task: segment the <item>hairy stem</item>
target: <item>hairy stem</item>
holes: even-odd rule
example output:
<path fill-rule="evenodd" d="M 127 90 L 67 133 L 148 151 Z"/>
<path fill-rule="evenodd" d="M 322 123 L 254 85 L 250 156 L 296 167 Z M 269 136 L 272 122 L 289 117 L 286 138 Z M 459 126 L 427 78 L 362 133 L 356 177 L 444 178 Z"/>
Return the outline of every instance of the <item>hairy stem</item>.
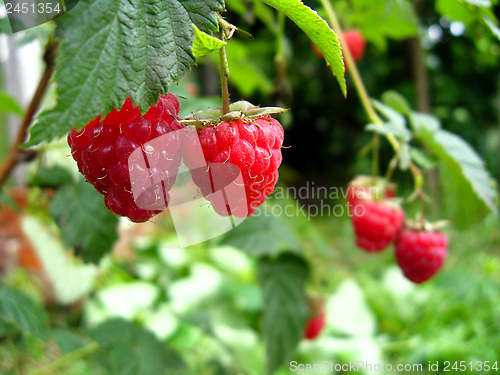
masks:
<path fill-rule="evenodd" d="M 351 53 L 348 48 L 343 48 L 343 53 L 345 61 L 355 85 L 357 93 L 370 121 L 376 123 L 382 124 L 383 122 L 375 111 L 370 101 L 370 99 Z M 329 0 L 321 0 L 322 4 L 326 11 L 331 25 L 338 37 L 342 46 L 347 46 L 343 34 L 342 29 L 338 20 L 335 12 Z"/>
<path fill-rule="evenodd" d="M 226 48 L 224 45 L 219 51 L 219 55 L 220 59 L 219 61 L 221 81 L 221 90 L 223 105 L 223 114 L 229 113 L 230 109 L 230 97 L 229 93 L 228 84 L 229 69 L 226 52 Z M 222 40 L 225 40 L 225 34 L 222 30 Z"/>
<path fill-rule="evenodd" d="M 33 120 L 34 116 L 38 109 L 41 101 L 47 88 L 55 66 L 55 50 L 57 47 L 57 42 L 49 42 L 45 51 L 44 58 L 46 66 L 34 95 L 22 121 L 18 134 L 6 158 L 0 167 L 0 187 L 3 185 L 19 161 L 21 160 L 20 155 L 21 149 L 18 147 L 25 142 L 28 129 Z"/>

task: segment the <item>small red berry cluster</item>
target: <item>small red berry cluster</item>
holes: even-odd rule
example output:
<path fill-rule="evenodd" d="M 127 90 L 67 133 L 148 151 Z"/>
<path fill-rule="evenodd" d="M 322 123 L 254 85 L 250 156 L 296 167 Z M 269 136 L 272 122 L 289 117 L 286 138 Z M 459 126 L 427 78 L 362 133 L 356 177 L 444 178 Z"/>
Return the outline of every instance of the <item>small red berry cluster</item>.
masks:
<path fill-rule="evenodd" d="M 120 110 L 114 109 L 104 118 L 98 117 L 80 130 L 74 129 L 67 136 L 72 155 L 84 177 L 103 195 L 106 207 L 115 214 L 128 217 L 134 222 L 144 222 L 165 209 L 169 200 L 169 191 L 173 187 L 182 158 L 189 169 L 190 152 L 189 145 L 183 143 L 185 138 L 173 132 L 187 128 L 178 117 L 180 105 L 176 96 L 170 93 L 166 96 L 160 95 L 158 101 L 144 114 L 127 98 Z M 284 136 L 283 129 L 279 122 L 265 114 L 256 117 L 238 118 L 216 122 L 197 130 L 197 144 L 203 153 L 201 168 L 191 170 L 194 181 L 219 214 L 245 217 L 254 213 L 257 206 L 261 205 L 274 188 L 278 180 L 278 168 L 282 162 L 281 148 Z M 226 200 L 214 200 L 214 193 L 225 186 L 215 186 L 219 181 L 226 182 L 230 168 L 216 168 L 221 164 L 234 167 L 242 176 L 242 187 L 229 206 Z M 134 183 L 142 189 L 138 197 Z M 147 190 L 148 179 L 152 181 Z M 214 176 L 218 172 L 223 176 Z"/>
<path fill-rule="evenodd" d="M 431 225 L 417 224 L 408 221 L 404 222 L 404 212 L 400 207 L 398 200 L 395 196 L 395 189 L 392 184 L 388 184 L 382 179 L 360 176 L 349 184 L 347 192 L 347 202 L 356 238 L 356 245 L 367 252 L 378 252 L 384 250 L 393 242 L 395 246 L 395 256 L 398 264 L 407 278 L 416 283 L 421 283 L 429 279 L 437 273 L 442 267 L 447 254 L 447 236 L 441 232 L 433 229 Z"/>

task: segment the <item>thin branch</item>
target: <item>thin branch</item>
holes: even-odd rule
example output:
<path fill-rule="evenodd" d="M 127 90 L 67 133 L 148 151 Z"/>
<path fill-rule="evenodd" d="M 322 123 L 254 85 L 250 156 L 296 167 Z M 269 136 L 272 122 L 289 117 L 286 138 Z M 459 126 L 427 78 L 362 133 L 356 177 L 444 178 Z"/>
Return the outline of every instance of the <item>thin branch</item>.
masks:
<path fill-rule="evenodd" d="M 225 45 L 219 50 L 220 60 L 220 66 L 221 84 L 223 104 L 223 114 L 229 113 L 230 109 L 230 99 L 229 95 L 228 82 L 229 70 L 227 61 L 226 50 Z"/>
<path fill-rule="evenodd" d="M 357 92 L 363 107 L 365 110 L 370 121 L 377 124 L 382 125 L 383 122 L 376 112 L 371 102 L 366 88 L 360 75 L 353 57 L 348 48 L 343 48 L 343 53 L 348 68 L 354 83 Z M 320 0 L 328 16 L 328 19 L 334 31 L 337 35 L 342 46 L 347 46 L 341 27 L 334 10 L 329 0 Z M 395 151 L 398 152 L 400 146 L 398 140 L 390 133 L 387 137 Z"/>
<path fill-rule="evenodd" d="M 353 79 L 355 87 L 363 107 L 365 110 L 370 121 L 380 125 L 384 124 L 383 120 L 377 114 L 371 102 L 366 88 L 360 75 L 354 60 L 348 48 L 344 48 L 343 51 L 347 66 Z M 340 23 L 332 6 L 330 0 L 320 0 L 328 16 L 328 19 L 334 31 L 338 36 L 342 46 L 347 46 Z M 413 175 L 415 186 L 416 186 L 415 191 L 420 192 L 424 184 L 422 173 L 418 167 L 412 162 L 410 162 L 410 169 Z M 401 146 L 399 140 L 392 134 L 388 134 L 386 137 L 397 155 L 400 155 Z M 377 148 L 378 139 L 374 139 L 374 147 Z M 378 158 L 373 162 L 378 164 Z"/>
<path fill-rule="evenodd" d="M 55 51 L 57 47 L 57 42 L 49 42 L 45 51 L 44 58 L 46 66 L 34 95 L 22 121 L 18 134 L 6 158 L 0 167 L 0 187 L 3 185 L 19 161 L 22 161 L 20 147 L 25 141 L 28 129 L 40 105 L 42 99 L 50 81 L 55 65 Z"/>

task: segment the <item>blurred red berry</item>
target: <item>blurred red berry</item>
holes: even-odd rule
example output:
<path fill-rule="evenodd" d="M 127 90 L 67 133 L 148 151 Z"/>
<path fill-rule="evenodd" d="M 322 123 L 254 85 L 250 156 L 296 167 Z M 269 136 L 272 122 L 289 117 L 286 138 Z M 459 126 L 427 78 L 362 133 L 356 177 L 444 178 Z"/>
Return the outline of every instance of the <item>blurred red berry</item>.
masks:
<path fill-rule="evenodd" d="M 396 251 L 395 254 L 397 262 L 406 277 L 410 280 L 416 283 L 421 283 L 429 279 L 437 273 L 443 266 L 447 253 L 447 248 L 448 242 L 447 237 L 444 233 L 435 231 L 418 230 L 403 228 L 396 239 L 395 247 Z"/>

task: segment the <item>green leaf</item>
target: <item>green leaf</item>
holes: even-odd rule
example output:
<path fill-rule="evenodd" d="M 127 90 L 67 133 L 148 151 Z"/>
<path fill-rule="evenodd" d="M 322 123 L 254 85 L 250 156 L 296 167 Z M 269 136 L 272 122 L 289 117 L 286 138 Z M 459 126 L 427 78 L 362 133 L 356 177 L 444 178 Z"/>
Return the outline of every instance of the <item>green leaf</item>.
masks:
<path fill-rule="evenodd" d="M 465 2 L 458 0 L 436 0 L 435 5 L 436 11 L 443 16 L 454 21 L 459 21 L 463 22 L 467 27 L 474 22 L 475 18 L 474 12 L 471 11 Z"/>
<path fill-rule="evenodd" d="M 258 215 L 251 216 L 233 230 L 227 233 L 222 240 L 221 244 L 229 245 L 246 251 L 255 255 L 266 255 L 272 253 L 279 252 L 280 250 L 289 249 L 300 251 L 299 241 L 291 229 L 284 223 L 282 219 L 270 214 L 261 207 Z"/>
<path fill-rule="evenodd" d="M 410 114 L 411 108 L 406 99 L 402 95 L 395 91 L 390 90 L 383 93 L 381 97 L 383 103 L 388 106 L 400 113 L 406 115 Z"/>
<path fill-rule="evenodd" d="M 109 369 L 110 373 L 117 375 L 143 375 L 162 374 L 177 375 L 185 374 L 185 366 L 180 355 L 164 343 L 160 342 L 153 334 L 145 329 L 130 322 L 118 319 L 114 319 L 107 321 L 94 329 L 90 332 L 90 336 L 100 344 L 103 348 L 96 356 L 97 360 Z"/>
<path fill-rule="evenodd" d="M 287 365 L 292 357 L 296 347 L 303 336 L 305 326 L 309 313 L 306 302 L 305 285 L 309 272 L 308 266 L 302 258 L 291 254 L 283 254 L 278 259 L 263 258 L 259 265 L 259 281 L 262 289 L 264 310 L 263 315 L 263 337 L 266 344 L 266 348 L 269 374 L 271 374 L 282 365 Z"/>
<path fill-rule="evenodd" d="M 50 141 L 65 134 L 73 127 L 80 128 L 100 114 L 105 115 L 115 108 L 120 107 L 128 95 L 144 111 L 157 100 L 159 94 L 165 94 L 172 82 L 180 79 L 195 61 L 191 51 L 195 33 L 190 26 L 193 22 L 201 31 L 208 32 L 218 29 L 215 11 L 223 10 L 223 0 L 198 1 L 194 0 L 81 0 L 74 9 L 58 19 L 57 34 L 62 40 L 55 78 L 59 92 L 59 99 L 55 108 L 43 112 L 31 130 L 31 138 L 28 145 L 34 145 L 44 141 Z"/>
<path fill-rule="evenodd" d="M 346 13 L 346 21 L 353 28 L 358 28 L 367 41 L 375 45 L 382 50 L 387 49 L 387 38 L 399 40 L 404 40 L 418 35 L 418 28 L 419 20 L 415 13 L 413 2 L 408 0 L 388 1 L 358 0 L 354 0 L 352 5 Z"/>
<path fill-rule="evenodd" d="M 387 105 L 384 104 L 377 100 L 373 99 L 372 98 L 372 102 L 376 110 L 383 116 L 391 123 L 400 128 L 406 130 L 406 121 L 403 115 Z"/>
<path fill-rule="evenodd" d="M 346 96 L 346 84 L 344 74 L 345 70 L 339 41 L 335 32 L 331 29 L 326 21 L 320 17 L 317 13 L 307 6 L 303 4 L 301 0 L 260 0 L 264 3 L 282 12 L 303 30 L 306 34 L 319 49 L 322 53 L 326 61 L 331 67 L 332 71 L 336 78 L 340 86 L 342 93 Z"/>
<path fill-rule="evenodd" d="M 411 149 L 408 143 L 404 143 L 400 145 L 402 146 L 401 147 L 399 159 L 399 168 L 402 170 L 407 170 L 409 167 L 411 160 Z"/>
<path fill-rule="evenodd" d="M 42 264 L 45 279 L 50 283 L 52 292 L 55 299 L 59 305 L 69 305 L 83 299 L 92 291 L 97 269 L 88 265 L 83 265 L 67 256 L 65 249 L 60 237 L 48 226 L 50 223 L 44 222 L 32 216 L 24 216 L 21 224 L 23 231 L 28 239 L 32 244 L 37 256 Z"/>
<path fill-rule="evenodd" d="M 23 109 L 16 99 L 9 94 L 2 90 L 0 90 L 0 113 L 12 113 L 21 116 L 25 113 Z"/>
<path fill-rule="evenodd" d="M 429 155 L 417 148 L 412 147 L 410 151 L 411 155 L 411 159 L 421 168 L 425 170 L 433 168 L 436 166 L 437 162 L 436 158 Z"/>
<path fill-rule="evenodd" d="M 26 295 L 8 287 L 0 282 L 0 321 L 6 324 L 14 324 L 14 326 L 24 334 L 31 334 L 37 336 L 42 339 L 48 339 L 48 324 L 44 310 Z"/>
<path fill-rule="evenodd" d="M 439 130 L 441 126 L 439 119 L 434 116 L 428 114 L 416 112 L 411 112 L 410 117 L 411 126 L 413 127 L 414 131 L 418 133 L 422 131 L 422 130 L 426 130 L 431 132 L 435 132 Z"/>
<path fill-rule="evenodd" d="M 63 185 L 69 184 L 73 182 L 73 176 L 69 170 L 58 165 L 50 167 L 44 167 L 37 170 L 31 181 L 31 184 L 37 186 L 42 187 L 57 188 Z"/>
<path fill-rule="evenodd" d="M 75 332 L 67 330 L 61 329 L 55 329 L 52 333 L 51 337 L 63 353 L 69 353 L 77 350 L 83 347 L 88 344 L 88 339 Z"/>
<path fill-rule="evenodd" d="M 458 136 L 440 128 L 438 120 L 432 116 L 412 112 L 410 119 L 419 139 L 427 147 L 434 152 L 439 159 L 441 178 L 443 189 L 442 197 L 448 217 L 460 228 L 466 228 L 480 221 L 488 213 L 497 213 L 496 201 L 497 193 L 493 186 L 493 181 L 485 167 L 484 162 L 467 142 Z"/>
<path fill-rule="evenodd" d="M 493 21 L 491 17 L 485 16 L 484 15 L 483 19 L 485 23 L 498 40 L 500 41 L 500 29 L 498 25 Z"/>
<path fill-rule="evenodd" d="M 12 34 L 12 29 L 8 18 L 6 17 L 1 17 L 0 20 L 0 33 L 11 34 Z"/>
<path fill-rule="evenodd" d="M 205 33 L 200 30 L 193 24 L 193 28 L 195 33 L 195 37 L 192 48 L 193 54 L 195 58 L 201 57 L 207 55 L 216 50 L 218 50 L 227 44 L 227 43 L 221 40 L 211 36 Z"/>
<path fill-rule="evenodd" d="M 118 218 L 105 207 L 102 196 L 88 183 L 81 179 L 76 185 L 67 186 L 58 191 L 52 203 L 50 210 L 50 214 L 58 224 L 60 228 L 63 240 L 67 246 L 75 248 L 86 262 L 97 263 L 106 253 L 110 251 L 117 238 L 116 227 L 118 223 Z"/>
<path fill-rule="evenodd" d="M 403 128 L 392 123 L 376 124 L 378 123 L 371 123 L 365 126 L 365 130 L 375 132 L 386 136 L 391 134 L 403 140 L 407 141 L 411 139 L 411 134 L 404 126 Z"/>
<path fill-rule="evenodd" d="M 491 7 L 492 5 L 492 4 L 491 0 L 462 0 L 469 4 L 479 7 Z"/>
<path fill-rule="evenodd" d="M 4 205 L 9 208 L 13 210 L 19 210 L 21 209 L 19 205 L 15 202 L 15 200 L 10 197 L 8 193 L 4 190 L 0 190 L 0 213 L 1 213 L 3 208 L 2 205 Z"/>

